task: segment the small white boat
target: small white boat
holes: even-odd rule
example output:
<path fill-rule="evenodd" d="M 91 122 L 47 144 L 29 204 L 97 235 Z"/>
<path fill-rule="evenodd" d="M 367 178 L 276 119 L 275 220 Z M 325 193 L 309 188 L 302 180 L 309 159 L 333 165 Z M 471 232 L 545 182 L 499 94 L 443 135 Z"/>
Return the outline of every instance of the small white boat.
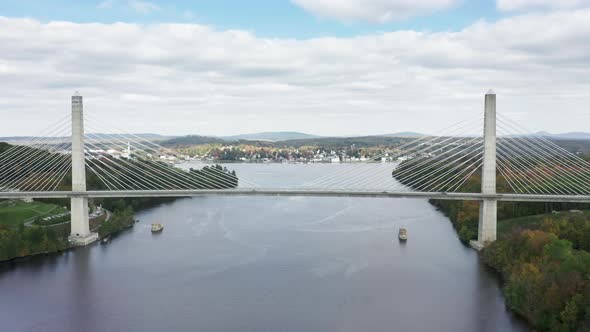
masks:
<path fill-rule="evenodd" d="M 407 239 L 407 230 L 404 228 L 400 228 L 399 230 L 398 237 L 400 241 L 406 241 Z"/>
<path fill-rule="evenodd" d="M 158 223 L 154 223 L 152 224 L 151 225 L 151 232 L 154 233 L 161 232 L 163 229 L 164 228 L 162 224 Z"/>

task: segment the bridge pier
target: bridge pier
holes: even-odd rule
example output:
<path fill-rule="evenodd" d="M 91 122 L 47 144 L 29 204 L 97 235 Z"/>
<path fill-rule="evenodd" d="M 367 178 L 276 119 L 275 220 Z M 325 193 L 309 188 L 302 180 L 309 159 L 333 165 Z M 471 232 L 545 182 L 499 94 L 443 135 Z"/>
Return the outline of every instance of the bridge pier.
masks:
<path fill-rule="evenodd" d="M 485 96 L 484 131 L 484 148 L 481 190 L 482 194 L 491 195 L 496 195 L 496 145 L 497 141 L 496 132 L 496 95 L 491 89 Z M 478 230 L 478 237 L 477 241 L 471 241 L 470 245 L 477 250 L 480 250 L 490 243 L 496 240 L 497 216 L 497 199 L 485 199 L 480 202 L 480 208 Z"/>
<path fill-rule="evenodd" d="M 77 94 L 72 97 L 72 191 L 77 192 L 86 192 L 86 180 L 84 150 L 84 131 L 83 108 L 83 98 Z M 76 245 L 83 246 L 90 244 L 98 239 L 98 234 L 90 232 L 89 225 L 89 214 L 88 199 L 85 197 L 71 197 L 71 228 L 70 241 Z"/>

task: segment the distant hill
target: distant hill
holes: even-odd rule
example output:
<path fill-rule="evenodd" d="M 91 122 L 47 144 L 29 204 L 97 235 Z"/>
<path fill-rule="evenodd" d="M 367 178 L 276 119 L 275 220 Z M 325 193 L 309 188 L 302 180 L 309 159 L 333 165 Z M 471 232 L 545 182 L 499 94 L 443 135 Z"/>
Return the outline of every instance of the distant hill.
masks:
<path fill-rule="evenodd" d="M 578 140 L 572 139 L 553 139 L 552 137 L 551 141 L 570 152 L 578 154 L 590 155 L 590 139 L 582 139 Z"/>
<path fill-rule="evenodd" d="M 280 141 L 273 144 L 276 146 L 292 146 L 296 147 L 307 146 L 321 146 L 327 148 L 336 148 L 344 146 L 356 146 L 357 148 L 368 147 L 383 145 L 399 145 L 415 139 L 411 137 L 381 136 L 361 136 L 357 137 L 325 137 L 306 139 L 300 139 Z"/>
<path fill-rule="evenodd" d="M 213 137 L 192 135 L 174 138 L 160 142 L 161 145 L 172 148 L 184 148 L 197 145 L 206 144 L 220 144 L 224 145 L 231 144 L 245 144 L 270 147 L 290 147 L 313 146 L 319 146 L 327 148 L 336 148 L 346 146 L 355 146 L 359 148 L 383 145 L 398 145 L 415 139 L 415 137 L 387 136 L 370 136 L 348 137 L 315 137 L 312 135 L 303 134 L 305 138 L 274 141 L 258 139 L 240 139 L 236 138 L 244 135 L 231 136 L 231 140 L 227 137 Z M 251 138 L 256 136 L 247 136 Z"/>
<path fill-rule="evenodd" d="M 100 141 L 113 140 L 136 140 L 139 138 L 150 141 L 159 141 L 172 138 L 175 136 L 165 136 L 157 134 L 149 133 L 125 134 L 115 134 L 93 133 L 87 133 L 85 134 L 93 139 Z M 0 137 L 0 142 L 16 143 L 28 141 L 35 139 L 38 139 L 51 142 L 53 140 L 60 141 L 65 139 L 69 139 L 69 137 L 41 137 L 19 136 L 12 136 L 10 137 Z"/>
<path fill-rule="evenodd" d="M 590 140 L 590 133 L 586 132 L 569 132 L 565 133 L 553 134 L 548 132 L 542 131 L 543 132 L 538 132 L 532 135 L 539 136 L 543 136 L 555 139 L 574 140 Z"/>
<path fill-rule="evenodd" d="M 392 137 L 417 137 L 428 136 L 428 135 L 420 133 L 414 132 L 397 132 L 399 133 L 395 133 L 382 135 L 379 136 Z"/>
<path fill-rule="evenodd" d="M 146 139 L 167 139 L 172 138 L 177 136 L 173 135 L 164 135 L 153 133 L 135 133 L 131 135 L 139 137 Z M 125 134 L 120 134 L 121 136 L 125 136 Z"/>
<path fill-rule="evenodd" d="M 0 142 L 13 143 L 17 143 L 34 140 L 50 141 L 49 137 L 41 137 L 21 136 L 11 136 L 7 137 L 0 137 Z M 58 140 L 62 141 L 68 137 L 52 137 L 53 140 Z"/>
<path fill-rule="evenodd" d="M 272 142 L 289 140 L 317 138 L 321 136 L 314 135 L 298 132 L 263 132 L 259 133 L 244 134 L 229 136 L 222 137 L 223 139 L 232 141 L 239 140 L 249 140 L 268 141 L 272 141 Z"/>
<path fill-rule="evenodd" d="M 166 136 L 158 134 L 150 133 L 125 134 L 115 134 L 93 133 L 87 133 L 86 135 L 98 140 L 105 140 L 114 139 L 125 140 L 127 139 L 132 140 L 136 140 L 139 138 L 150 141 L 161 141 L 173 138 L 176 136 Z"/>
<path fill-rule="evenodd" d="M 187 147 L 196 145 L 207 144 L 224 144 L 229 142 L 221 138 L 205 136 L 191 135 L 188 136 L 176 137 L 161 142 L 159 143 L 163 146 L 176 148 L 183 147 Z"/>

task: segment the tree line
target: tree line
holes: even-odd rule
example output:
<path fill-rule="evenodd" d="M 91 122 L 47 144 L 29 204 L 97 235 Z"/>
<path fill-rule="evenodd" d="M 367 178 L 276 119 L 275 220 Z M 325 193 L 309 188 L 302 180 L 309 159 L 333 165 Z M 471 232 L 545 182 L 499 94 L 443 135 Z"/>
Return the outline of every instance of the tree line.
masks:
<path fill-rule="evenodd" d="M 473 201 L 430 200 L 431 204 L 437 206 L 444 214 L 448 216 L 457 231 L 462 242 L 466 243 L 477 238 L 477 232 L 479 217 L 479 202 Z M 547 213 L 554 211 L 561 211 L 573 209 L 590 209 L 590 204 L 566 203 L 556 203 L 548 202 L 544 203 L 530 202 L 503 202 L 498 202 L 498 219 L 500 220 Z M 437 168 L 437 159 L 432 157 L 432 161 L 423 164 L 415 171 L 424 174 L 432 174 L 429 176 L 423 177 L 414 182 L 410 182 L 405 178 L 396 176 L 404 172 L 408 165 L 413 165 L 409 162 L 402 162 L 396 169 L 392 171 L 392 176 L 403 184 L 409 185 L 413 188 L 419 188 L 430 181 L 432 178 L 445 173 Z M 458 192 L 471 193 L 477 193 L 481 192 L 481 170 L 476 170 L 457 190 Z M 514 193 L 513 189 L 505 178 L 498 172 L 496 176 L 497 192 L 506 193 Z M 452 178 L 456 173 L 451 172 L 437 180 L 443 183 Z M 456 164 L 450 163 L 446 163 L 445 167 L 452 170 Z"/>
<path fill-rule="evenodd" d="M 587 250 L 575 249 L 574 242 L 583 241 L 576 246 L 587 248 L 590 221 L 587 219 L 579 223 L 571 221 L 559 222 L 565 229 L 556 231 L 560 234 L 553 233 L 555 229 L 552 221 L 544 224 L 542 230 L 514 230 L 509 236 L 499 239 L 487 247 L 483 253 L 484 262 L 499 272 L 505 281 L 504 292 L 507 305 L 510 309 L 527 319 L 537 329 L 543 331 L 590 331 L 590 254 Z M 587 233 L 580 237 L 573 234 L 579 233 L 578 225 Z M 575 236 L 572 240 L 568 236 Z"/>

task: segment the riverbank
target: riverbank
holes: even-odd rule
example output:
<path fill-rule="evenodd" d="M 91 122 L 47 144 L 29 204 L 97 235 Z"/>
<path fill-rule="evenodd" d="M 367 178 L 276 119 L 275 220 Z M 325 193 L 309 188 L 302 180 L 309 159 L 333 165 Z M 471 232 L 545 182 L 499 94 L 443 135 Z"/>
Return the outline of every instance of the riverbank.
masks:
<path fill-rule="evenodd" d="M 0 269 L 0 295 L 12 304 L 4 313 L 8 318 L 2 326 L 11 331 L 25 331 L 41 325 L 47 331 L 71 332 L 83 330 L 90 323 L 99 331 L 119 330 L 122 325 L 128 331 L 207 331 L 280 330 L 317 332 L 342 330 L 344 325 L 350 331 L 391 331 L 392 326 L 401 331 L 493 331 L 522 332 L 530 330 L 505 309 L 505 303 L 495 273 L 483 265 L 476 252 L 465 247 L 457 241 L 453 228 L 445 217 L 424 199 L 388 199 L 354 198 L 204 196 L 179 200 L 136 212 L 135 218 L 142 222 L 112 238 L 108 245 L 72 250 L 63 254 L 31 259 Z M 238 174 L 263 186 L 294 185 L 347 167 L 335 164 L 296 165 L 270 164 L 263 171 L 255 164 L 232 164 Z M 149 223 L 162 222 L 166 227 L 163 236 L 154 236 L 150 231 Z M 408 227 L 409 241 L 403 245 L 397 240 L 399 227 Z M 392 178 L 384 173 L 383 182 Z"/>
<path fill-rule="evenodd" d="M 514 218 L 499 219 L 497 230 L 498 240 L 482 251 L 480 256 L 484 263 L 499 273 L 504 284 L 503 289 L 507 308 L 520 316 L 540 331 L 577 331 L 590 329 L 590 281 L 587 276 L 590 272 L 590 211 L 566 210 Z M 452 202 L 430 201 L 449 217 L 461 241 L 465 244 L 477 236 L 477 213 L 479 208 L 476 202 Z M 504 211 L 504 215 L 508 215 L 510 210 L 522 213 L 513 207 L 509 209 L 500 207 L 498 211 Z M 531 211 L 540 207 L 528 207 Z"/>
<path fill-rule="evenodd" d="M 68 208 L 70 202 L 66 199 L 44 199 L 32 202 L 26 202 L 15 200 L 0 200 L 1 207 L 0 212 L 0 262 L 42 253 L 60 252 L 69 249 L 71 245 L 68 240 L 70 224 L 66 221 L 70 218 Z M 93 206 L 101 206 L 108 210 L 113 211 L 112 218 L 103 220 L 96 218 L 90 221 L 90 226 L 93 231 L 100 225 L 98 232 L 101 237 L 116 233 L 134 224 L 133 211 L 138 211 L 172 201 L 176 198 L 154 197 L 152 198 L 113 198 L 94 199 L 89 203 Z M 219 165 L 208 165 L 198 168 L 192 168 L 185 170 L 178 168 L 166 168 L 166 175 L 172 179 L 179 179 L 175 183 L 184 183 L 188 177 L 192 189 L 207 188 L 230 188 L 238 186 L 238 178 L 235 171 L 231 171 Z M 110 189 L 96 174 L 87 173 L 88 190 L 106 190 Z M 140 178 L 162 177 L 162 170 L 157 172 L 150 168 L 145 168 L 141 159 L 132 159 L 131 163 L 137 163 L 137 169 L 143 169 L 146 173 Z M 59 189 L 67 191 L 72 189 L 66 180 Z M 133 178 L 132 174 L 127 175 L 123 172 L 119 172 L 119 176 L 127 178 Z M 0 150 L 11 147 L 4 144 L 0 144 Z"/>
<path fill-rule="evenodd" d="M 0 223 L 0 263 L 17 260 L 29 257 L 64 252 L 75 247 L 68 240 L 70 233 L 70 220 L 43 225 L 34 222 L 57 214 L 63 215 L 68 210 L 58 205 L 46 202 L 24 202 L 16 199 L 15 201 L 2 201 L 2 216 L 4 217 Z M 95 215 L 89 221 L 91 231 L 98 232 L 101 238 L 106 236 L 113 235 L 134 225 L 134 207 L 139 207 L 140 210 L 156 206 L 171 200 L 166 198 L 157 199 L 137 199 L 97 200 L 93 202 L 93 206 L 102 205 L 107 206 L 101 214 Z"/>
<path fill-rule="evenodd" d="M 586 250 L 590 249 L 590 212 L 567 212 L 569 213 L 550 214 L 507 220 L 502 227 L 504 229 L 496 241 L 483 250 L 481 257 L 486 264 L 499 272 L 505 282 L 503 290 L 506 298 L 507 307 L 530 322 L 539 331 L 588 331 L 590 326 L 590 253 Z"/>
<path fill-rule="evenodd" d="M 72 244 L 67 240 L 70 233 L 70 222 L 65 222 L 47 226 L 22 223 L 9 226 L 0 224 L 0 263 L 35 256 L 63 252 L 73 248 Z M 134 224 L 133 215 L 133 210 L 128 209 L 124 211 L 112 213 L 107 210 L 101 215 L 90 220 L 90 226 L 92 231 L 97 231 L 103 236 L 114 234 Z"/>
<path fill-rule="evenodd" d="M 481 252 L 482 262 L 499 273 L 504 282 L 503 289 L 507 308 L 522 317 L 536 329 L 543 331 L 567 331 L 590 330 L 590 278 L 590 235 L 590 214 L 577 210 L 590 209 L 590 205 L 561 203 L 545 203 L 499 202 L 497 210 L 498 223 L 497 234 L 498 239 Z M 478 238 L 479 202 L 430 200 L 432 204 L 449 218 L 461 242 L 467 246 L 470 241 Z M 481 174 L 476 172 L 457 190 L 461 192 L 478 192 L 481 188 Z M 497 183 L 497 192 L 512 192 L 505 178 L 498 176 Z M 421 184 L 405 183 L 419 188 Z M 394 178 L 400 171 L 396 169 L 393 173 Z"/>

